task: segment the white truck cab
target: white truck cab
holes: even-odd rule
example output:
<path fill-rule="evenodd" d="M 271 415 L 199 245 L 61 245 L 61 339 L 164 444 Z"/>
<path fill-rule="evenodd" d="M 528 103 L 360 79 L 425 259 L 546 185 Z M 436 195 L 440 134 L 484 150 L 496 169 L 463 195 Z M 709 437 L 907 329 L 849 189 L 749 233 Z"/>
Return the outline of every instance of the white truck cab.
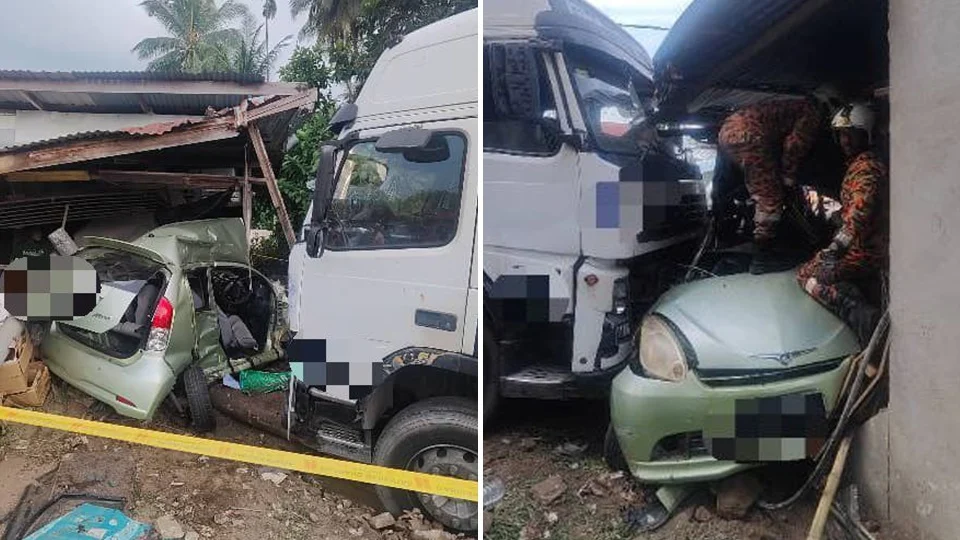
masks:
<path fill-rule="evenodd" d="M 698 169 L 682 159 L 678 141 L 662 137 L 647 119 L 653 112 L 652 62 L 643 48 L 619 26 L 583 0 L 486 0 L 484 13 L 483 50 L 484 134 L 484 404 L 487 415 L 495 410 L 497 396 L 557 399 L 603 392 L 627 359 L 640 309 L 655 298 L 667 283 L 658 275 L 673 265 L 675 252 L 694 244 L 707 213 L 706 186 Z"/>
<path fill-rule="evenodd" d="M 476 256 L 479 140 L 477 86 L 478 15 L 476 8 L 415 31 L 381 55 L 355 102 L 342 107 L 331 122 L 339 138 L 321 145 L 314 200 L 302 229 L 302 241 L 292 249 L 289 270 L 289 323 L 294 336 L 287 349 L 295 377 L 287 419 L 291 435 L 325 453 L 386 466 L 478 480 L 480 473 L 477 420 L 478 265 Z M 377 488 L 383 502 L 392 513 L 415 507 L 455 531 L 472 532 L 478 528 L 478 504 L 394 489 Z"/>

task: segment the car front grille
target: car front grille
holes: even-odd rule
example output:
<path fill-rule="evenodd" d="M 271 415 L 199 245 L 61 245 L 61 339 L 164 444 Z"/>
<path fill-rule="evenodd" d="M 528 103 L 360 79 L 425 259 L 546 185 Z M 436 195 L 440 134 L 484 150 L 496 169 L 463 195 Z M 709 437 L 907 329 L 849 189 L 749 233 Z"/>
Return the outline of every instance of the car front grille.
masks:
<path fill-rule="evenodd" d="M 724 369 L 720 370 L 700 369 L 694 369 L 695 373 L 700 382 L 711 387 L 725 387 L 759 385 L 795 379 L 828 372 L 838 368 L 847 357 L 841 357 L 835 359 L 794 367 L 778 369 L 752 370 L 738 370 Z"/>

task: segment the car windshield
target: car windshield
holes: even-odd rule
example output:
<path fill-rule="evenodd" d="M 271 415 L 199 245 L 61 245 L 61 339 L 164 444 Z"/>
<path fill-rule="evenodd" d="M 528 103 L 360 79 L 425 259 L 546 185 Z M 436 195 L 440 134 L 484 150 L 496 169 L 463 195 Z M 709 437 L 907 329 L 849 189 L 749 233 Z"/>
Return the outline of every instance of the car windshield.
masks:
<path fill-rule="evenodd" d="M 630 71 L 625 67 L 615 67 L 615 63 L 599 61 L 597 56 L 574 51 L 570 55 L 570 70 L 577 92 L 581 110 L 592 136 L 601 150 L 619 153 L 637 153 L 640 149 L 634 134 L 630 131 L 632 123 L 636 123 L 645 117 L 647 103 L 638 96 L 636 80 L 640 80 L 640 74 Z"/>

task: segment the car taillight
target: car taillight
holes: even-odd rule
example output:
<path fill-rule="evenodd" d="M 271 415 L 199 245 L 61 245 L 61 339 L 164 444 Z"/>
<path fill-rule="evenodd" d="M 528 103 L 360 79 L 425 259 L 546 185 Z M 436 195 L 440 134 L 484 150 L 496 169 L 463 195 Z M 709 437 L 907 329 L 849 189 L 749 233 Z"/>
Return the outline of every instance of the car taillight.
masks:
<path fill-rule="evenodd" d="M 146 349 L 150 351 L 165 351 L 169 343 L 170 333 L 173 316 L 173 306 L 165 297 L 161 297 L 153 316 L 150 332 L 148 337 Z"/>

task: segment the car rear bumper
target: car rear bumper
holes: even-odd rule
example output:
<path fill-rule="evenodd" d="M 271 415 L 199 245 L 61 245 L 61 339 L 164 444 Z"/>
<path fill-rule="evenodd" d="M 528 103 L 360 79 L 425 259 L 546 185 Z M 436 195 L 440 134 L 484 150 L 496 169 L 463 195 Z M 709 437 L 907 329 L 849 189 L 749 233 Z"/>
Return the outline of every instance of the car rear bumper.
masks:
<path fill-rule="evenodd" d="M 624 370 L 615 378 L 611 387 L 611 422 L 624 456 L 633 475 L 640 481 L 657 484 L 685 483 L 716 480 L 750 467 L 752 464 L 717 460 L 697 444 L 688 444 L 709 427 L 712 412 L 736 410 L 733 404 L 737 400 L 816 392 L 822 394 L 827 414 L 834 408 L 850 360 L 845 360 L 835 369 L 818 374 L 760 385 L 710 387 L 699 381 L 692 372 L 683 381 L 675 383 L 650 379 L 637 375 L 629 369 Z M 655 450 L 660 442 L 693 433 L 686 440 L 686 451 L 656 455 Z"/>
<path fill-rule="evenodd" d="M 139 353 L 140 357 L 128 365 L 115 364 L 102 354 L 76 342 L 53 329 L 45 338 L 41 346 L 45 362 L 53 373 L 71 385 L 113 408 L 118 414 L 140 420 L 149 420 L 174 386 L 175 376 L 159 353 Z M 117 400 L 120 395 L 135 405 L 129 405 Z"/>

